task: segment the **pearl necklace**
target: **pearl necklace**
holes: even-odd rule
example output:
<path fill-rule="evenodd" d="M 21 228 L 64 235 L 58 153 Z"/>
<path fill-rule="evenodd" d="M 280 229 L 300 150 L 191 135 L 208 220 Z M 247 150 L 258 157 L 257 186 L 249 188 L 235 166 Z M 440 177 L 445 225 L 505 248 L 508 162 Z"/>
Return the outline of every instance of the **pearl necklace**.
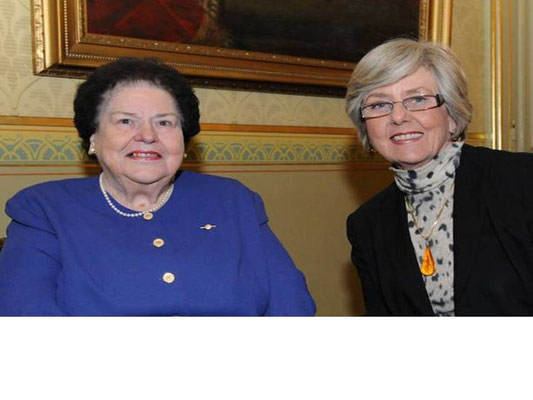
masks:
<path fill-rule="evenodd" d="M 122 216 L 131 218 L 136 217 L 143 216 L 147 221 L 153 217 L 152 213 L 160 209 L 168 200 L 173 192 L 174 184 L 172 184 L 169 186 L 160 202 L 154 207 L 146 211 L 139 212 L 133 213 L 127 213 L 120 210 L 113 204 L 108 194 L 103 186 L 103 180 L 102 178 L 103 174 L 100 174 L 99 179 L 99 186 L 102 193 L 108 205 L 117 213 Z"/>

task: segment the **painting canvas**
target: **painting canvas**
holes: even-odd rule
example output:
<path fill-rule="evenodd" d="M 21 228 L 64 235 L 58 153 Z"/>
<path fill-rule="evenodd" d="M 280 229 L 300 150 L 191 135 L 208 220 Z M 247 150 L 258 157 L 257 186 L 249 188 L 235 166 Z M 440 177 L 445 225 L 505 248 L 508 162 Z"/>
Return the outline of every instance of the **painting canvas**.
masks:
<path fill-rule="evenodd" d="M 89 33 L 101 34 L 130 37 L 140 39 L 197 44 L 221 47 L 232 47 L 233 43 L 227 30 L 223 29 L 220 20 L 220 7 L 225 3 L 221 0 L 200 1 L 196 0 L 99 0 L 87 0 L 87 29 Z"/>
<path fill-rule="evenodd" d="M 415 0 L 283 0 L 266 1 L 256 0 L 247 1 L 235 0 L 226 0 L 227 8 L 222 10 L 221 19 L 222 25 L 227 28 L 234 38 L 235 48 L 329 60 L 356 62 L 370 49 L 388 39 L 399 36 L 415 38 L 419 36 L 419 1 Z"/>
<path fill-rule="evenodd" d="M 92 33 L 171 42 L 178 42 L 300 57 L 351 62 L 356 62 L 370 49 L 388 39 L 399 36 L 415 38 L 419 36 L 419 0 L 413 0 L 259 0 L 112 0 L 87 0 L 88 32 Z"/>

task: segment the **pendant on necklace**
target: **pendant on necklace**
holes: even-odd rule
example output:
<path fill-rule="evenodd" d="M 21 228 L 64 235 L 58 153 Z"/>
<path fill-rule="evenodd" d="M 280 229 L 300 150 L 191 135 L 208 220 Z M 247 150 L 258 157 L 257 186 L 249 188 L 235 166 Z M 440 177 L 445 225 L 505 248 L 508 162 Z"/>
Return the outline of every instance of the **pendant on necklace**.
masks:
<path fill-rule="evenodd" d="M 420 269 L 422 274 L 426 276 L 430 276 L 436 273 L 436 267 L 434 259 L 431 251 L 429 246 L 427 245 L 426 245 Z"/>

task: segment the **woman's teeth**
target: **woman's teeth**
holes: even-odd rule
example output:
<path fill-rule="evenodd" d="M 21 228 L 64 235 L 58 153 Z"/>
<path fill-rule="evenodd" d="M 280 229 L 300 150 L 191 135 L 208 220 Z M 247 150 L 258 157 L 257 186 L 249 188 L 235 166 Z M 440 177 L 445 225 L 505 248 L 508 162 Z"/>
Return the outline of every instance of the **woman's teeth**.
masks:
<path fill-rule="evenodd" d="M 393 136 L 392 139 L 394 141 L 401 141 L 413 139 L 416 139 L 422 136 L 422 134 L 420 133 L 408 133 L 406 134 L 402 134 Z"/>
<path fill-rule="evenodd" d="M 159 155 L 155 153 L 147 153 L 133 152 L 135 153 L 131 153 L 130 156 L 136 158 L 144 158 L 155 157 L 159 157 Z"/>

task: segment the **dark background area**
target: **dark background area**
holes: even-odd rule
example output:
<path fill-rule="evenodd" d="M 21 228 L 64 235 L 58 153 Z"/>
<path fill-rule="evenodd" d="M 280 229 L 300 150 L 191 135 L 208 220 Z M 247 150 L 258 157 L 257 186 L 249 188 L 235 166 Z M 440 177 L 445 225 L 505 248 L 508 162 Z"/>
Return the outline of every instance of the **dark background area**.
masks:
<path fill-rule="evenodd" d="M 419 0 L 244 0 L 223 0 L 223 6 L 220 11 L 220 24 L 230 32 L 236 49 L 340 61 L 356 62 L 369 50 L 386 40 L 395 37 L 418 37 L 419 15 Z"/>

